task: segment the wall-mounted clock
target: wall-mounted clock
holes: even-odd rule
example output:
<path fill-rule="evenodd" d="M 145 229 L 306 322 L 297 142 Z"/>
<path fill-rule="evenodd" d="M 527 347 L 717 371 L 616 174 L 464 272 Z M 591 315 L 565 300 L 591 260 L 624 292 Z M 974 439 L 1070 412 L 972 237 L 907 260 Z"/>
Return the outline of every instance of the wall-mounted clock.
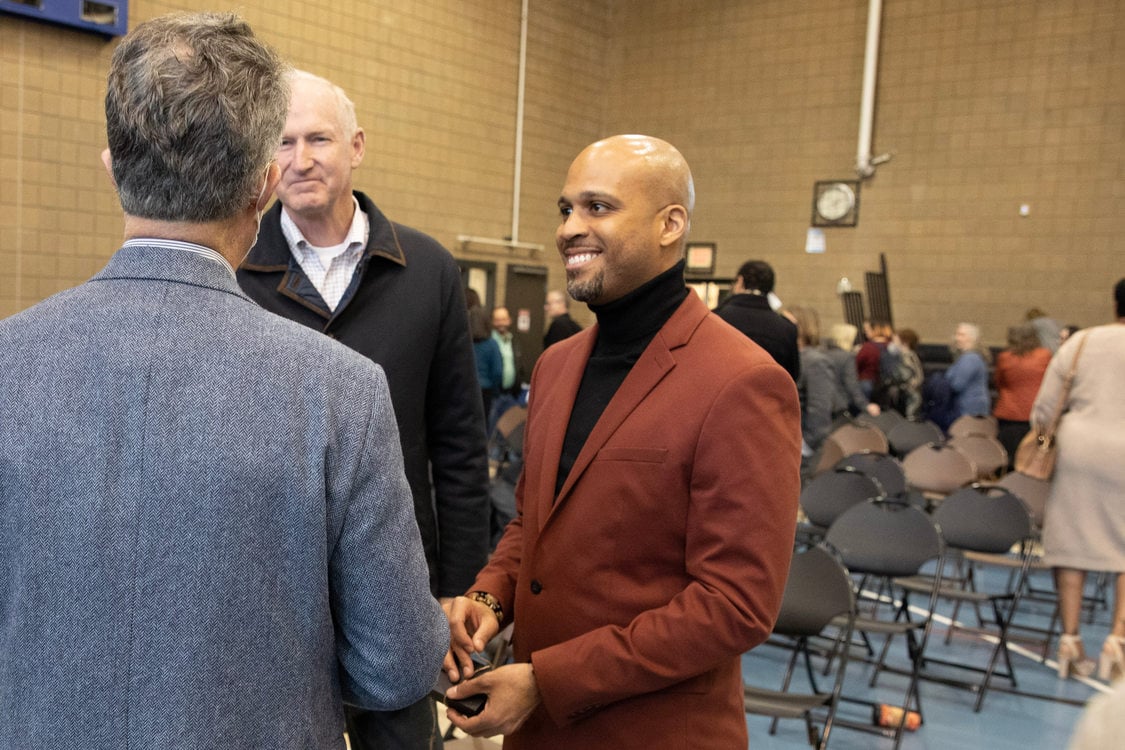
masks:
<path fill-rule="evenodd" d="M 856 226 L 858 217 L 860 180 L 830 180 L 815 182 L 814 187 L 812 214 L 812 225 L 819 227 L 844 226 Z"/>

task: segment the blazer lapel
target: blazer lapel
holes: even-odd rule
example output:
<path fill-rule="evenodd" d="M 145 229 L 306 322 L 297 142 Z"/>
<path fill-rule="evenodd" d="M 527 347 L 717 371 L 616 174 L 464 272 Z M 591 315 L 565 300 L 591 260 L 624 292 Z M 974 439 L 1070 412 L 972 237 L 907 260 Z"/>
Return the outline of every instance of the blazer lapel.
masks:
<path fill-rule="evenodd" d="M 561 507 L 584 472 L 597 454 L 624 421 L 676 365 L 672 350 L 686 344 L 694 330 L 709 312 L 694 292 L 690 292 L 685 300 L 652 340 L 609 403 L 588 437 L 556 499 L 552 490 L 547 496 L 553 499 L 552 515 Z M 551 426 L 552 438 L 558 433 L 557 440 L 545 447 L 551 452 L 546 454 L 554 457 L 556 471 L 550 475 L 553 483 L 557 470 L 557 464 L 569 418 L 569 408 L 566 419 L 553 422 Z M 568 402 L 571 407 L 582 375 L 579 370 Z M 584 369 L 589 352 L 579 362 Z"/>

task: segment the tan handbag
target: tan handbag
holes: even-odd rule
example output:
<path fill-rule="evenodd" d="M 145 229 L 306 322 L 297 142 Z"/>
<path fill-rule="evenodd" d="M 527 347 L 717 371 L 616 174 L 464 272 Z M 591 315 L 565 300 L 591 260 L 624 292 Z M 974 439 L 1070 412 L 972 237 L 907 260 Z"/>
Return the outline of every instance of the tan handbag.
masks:
<path fill-rule="evenodd" d="M 1057 455 L 1056 431 L 1067 404 L 1077 365 L 1088 335 L 1087 333 L 1079 343 L 1074 359 L 1065 380 L 1062 392 L 1052 420 L 1046 427 L 1032 428 L 1021 441 L 1016 450 L 1013 464 L 1015 471 L 1042 480 L 1050 479 L 1054 471 Z"/>

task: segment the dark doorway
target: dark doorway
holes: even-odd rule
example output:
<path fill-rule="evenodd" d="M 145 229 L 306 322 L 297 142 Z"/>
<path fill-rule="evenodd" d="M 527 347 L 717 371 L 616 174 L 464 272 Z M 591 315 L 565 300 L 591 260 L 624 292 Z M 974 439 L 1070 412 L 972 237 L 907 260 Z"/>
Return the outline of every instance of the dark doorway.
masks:
<path fill-rule="evenodd" d="M 520 373 L 525 382 L 530 378 L 531 370 L 542 349 L 542 343 L 545 327 L 544 303 L 547 290 L 547 269 L 543 267 L 512 264 L 507 267 L 505 299 L 497 302 L 507 307 L 512 317 L 512 329 L 521 354 Z"/>

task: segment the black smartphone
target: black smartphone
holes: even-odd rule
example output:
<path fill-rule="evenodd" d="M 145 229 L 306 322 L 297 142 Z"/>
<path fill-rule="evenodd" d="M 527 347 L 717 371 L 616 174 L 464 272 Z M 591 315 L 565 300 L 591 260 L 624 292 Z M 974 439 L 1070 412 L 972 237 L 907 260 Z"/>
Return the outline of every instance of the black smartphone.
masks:
<path fill-rule="evenodd" d="M 485 694 L 472 695 L 458 699 L 448 699 L 445 694 L 455 683 L 450 680 L 446 672 L 442 669 L 430 695 L 436 700 L 456 710 L 464 716 L 471 717 L 480 713 L 483 709 L 487 698 Z M 491 665 L 479 663 L 474 659 L 474 672 L 470 680 L 486 672 L 491 669 Z"/>

